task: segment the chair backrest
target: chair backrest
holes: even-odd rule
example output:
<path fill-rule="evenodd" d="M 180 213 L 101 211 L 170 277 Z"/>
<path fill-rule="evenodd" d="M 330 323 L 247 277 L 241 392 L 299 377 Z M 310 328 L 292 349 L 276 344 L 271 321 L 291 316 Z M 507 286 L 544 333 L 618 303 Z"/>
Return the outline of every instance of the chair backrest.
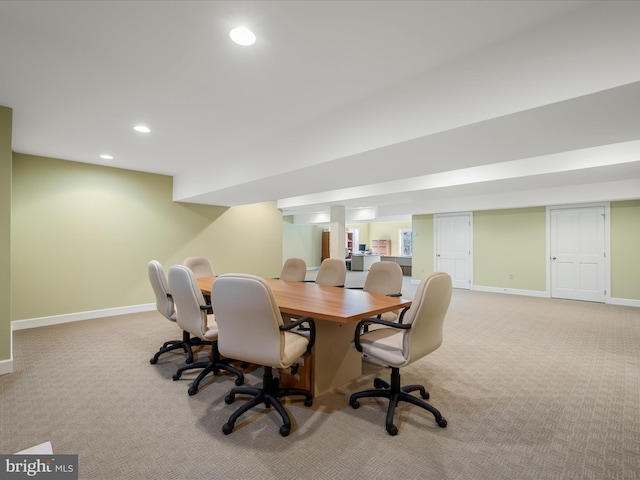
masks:
<path fill-rule="evenodd" d="M 410 308 L 403 317 L 402 323 L 411 324 L 412 328 L 406 331 L 403 342 L 403 353 L 408 363 L 415 361 L 437 349 L 441 345 L 443 336 L 443 324 L 450 302 L 452 291 L 452 284 L 451 277 L 445 272 L 434 272 L 423 279 L 417 289 Z"/>
<path fill-rule="evenodd" d="M 203 295 L 198 285 L 194 274 L 191 269 L 183 265 L 175 265 L 170 268 L 168 274 L 168 284 L 175 303 L 177 324 L 184 330 L 191 334 L 203 339 L 208 329 L 207 324 L 207 312 L 199 307 L 206 306 Z"/>
<path fill-rule="evenodd" d="M 315 283 L 319 285 L 328 286 L 338 286 L 336 287 L 344 286 L 346 278 L 346 264 L 344 259 L 326 258 L 321 264 L 320 268 L 316 277 Z"/>
<path fill-rule="evenodd" d="M 253 275 L 232 273 L 218 276 L 212 286 L 211 297 L 219 334 L 218 346 L 220 353 L 224 356 L 257 364 L 282 368 L 296 361 L 298 357 L 288 359 L 284 350 L 284 332 L 278 328 L 283 325 L 282 317 L 270 287 L 262 278 Z M 298 335 L 288 331 L 289 335 Z"/>
<path fill-rule="evenodd" d="M 303 259 L 299 258 L 288 258 L 283 265 L 281 273 L 279 278 L 282 280 L 291 281 L 296 281 L 300 282 L 305 280 L 306 273 L 306 263 Z"/>
<path fill-rule="evenodd" d="M 403 275 L 402 268 L 394 262 L 386 261 L 380 261 L 372 264 L 365 280 L 363 290 L 370 293 L 389 295 L 401 293 L 403 280 Z"/>
<path fill-rule="evenodd" d="M 211 261 L 206 257 L 189 257 L 184 260 L 183 265 L 191 269 L 194 273 L 196 278 L 209 277 L 215 276 L 215 272 L 212 265 Z"/>
<path fill-rule="evenodd" d="M 169 293 L 169 290 L 165 273 L 163 266 L 156 260 L 151 260 L 148 264 L 148 274 L 150 282 L 156 298 L 156 308 L 163 316 L 172 321 L 176 321 L 176 315 L 174 302 L 172 297 Z"/>

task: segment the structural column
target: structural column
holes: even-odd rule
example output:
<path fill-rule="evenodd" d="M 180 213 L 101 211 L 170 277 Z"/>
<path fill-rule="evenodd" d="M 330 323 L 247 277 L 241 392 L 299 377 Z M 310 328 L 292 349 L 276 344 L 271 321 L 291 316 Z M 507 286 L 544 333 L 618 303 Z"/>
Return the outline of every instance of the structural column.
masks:
<path fill-rule="evenodd" d="M 345 206 L 332 206 L 330 210 L 330 258 L 346 259 L 345 248 L 346 250 L 345 230 L 346 226 L 345 221 Z"/>

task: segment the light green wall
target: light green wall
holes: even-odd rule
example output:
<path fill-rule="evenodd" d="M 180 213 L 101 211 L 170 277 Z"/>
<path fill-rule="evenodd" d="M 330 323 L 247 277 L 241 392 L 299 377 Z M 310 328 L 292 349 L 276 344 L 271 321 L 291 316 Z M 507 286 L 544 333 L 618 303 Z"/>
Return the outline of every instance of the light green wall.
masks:
<path fill-rule="evenodd" d="M 210 258 L 217 274 L 236 271 L 266 276 L 278 276 L 282 263 L 282 215 L 273 202 L 230 208 L 172 202 L 172 177 L 14 153 L 13 170 L 13 222 L 12 319 L 16 320 L 150 303 L 154 301 L 147 275 L 147 264 L 150 259 L 158 259 L 167 269 L 173 264 L 180 263 L 188 256 L 206 256 Z"/>
<path fill-rule="evenodd" d="M 473 243 L 474 273 L 473 284 L 479 286 L 544 292 L 546 288 L 546 207 L 473 212 Z M 611 202 L 611 297 L 620 299 L 640 300 L 640 258 L 637 247 L 640 237 L 640 200 Z M 414 215 L 413 220 L 414 244 L 413 262 L 413 278 L 417 280 L 433 270 L 433 215 Z"/>
<path fill-rule="evenodd" d="M 11 194 L 12 188 L 11 184 L 12 172 L 12 110 L 5 107 L 0 107 L 0 362 L 11 360 L 11 224 Z"/>
<path fill-rule="evenodd" d="M 473 257 L 474 285 L 536 291 L 546 291 L 546 207 L 486 211 L 481 211 L 473 213 Z"/>
<path fill-rule="evenodd" d="M 611 297 L 618 298 L 640 300 L 640 255 L 638 245 L 640 245 L 640 199 L 631 201 L 612 202 L 610 206 L 611 270 Z"/>
<path fill-rule="evenodd" d="M 319 266 L 321 262 L 322 238 L 323 226 L 313 225 L 294 225 L 292 216 L 283 217 L 282 228 L 283 229 L 282 256 L 283 261 L 290 257 L 302 258 L 306 263 L 308 267 L 312 267 Z"/>
<path fill-rule="evenodd" d="M 434 271 L 434 265 L 433 261 L 434 253 L 434 224 L 433 215 L 414 215 L 412 218 L 412 230 L 414 234 L 413 243 L 412 270 L 412 278 L 419 280 L 423 278 Z"/>

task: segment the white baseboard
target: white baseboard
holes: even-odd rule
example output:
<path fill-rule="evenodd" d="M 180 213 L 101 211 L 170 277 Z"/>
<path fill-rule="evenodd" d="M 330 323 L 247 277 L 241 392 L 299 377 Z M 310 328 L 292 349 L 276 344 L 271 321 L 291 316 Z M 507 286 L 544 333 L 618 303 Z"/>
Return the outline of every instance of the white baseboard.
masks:
<path fill-rule="evenodd" d="M 495 287 L 483 286 L 474 285 L 471 290 L 479 291 L 495 293 L 499 293 L 528 296 L 548 298 L 547 292 L 543 291 L 534 291 L 530 290 L 518 289 Z"/>
<path fill-rule="evenodd" d="M 611 298 L 611 304 L 624 306 L 639 307 L 640 307 L 640 300 L 629 299 L 619 298 Z"/>
<path fill-rule="evenodd" d="M 546 293 L 548 292 L 504 288 L 473 285 L 472 290 L 496 293 L 500 293 L 520 295 L 531 296 L 545 298 L 552 298 Z M 640 300 L 620 298 L 611 298 L 609 303 L 615 305 L 638 307 L 640 307 Z"/>
<path fill-rule="evenodd" d="M 13 362 L 12 358 L 7 360 L 0 360 L 0 375 L 9 374 L 9 373 L 13 373 Z"/>
<path fill-rule="evenodd" d="M 140 312 L 151 311 L 157 309 L 154 302 L 149 304 L 145 304 L 114 308 L 75 313 L 35 318 L 12 321 L 11 326 L 13 331 L 72 322 L 86 320 L 94 319 Z"/>

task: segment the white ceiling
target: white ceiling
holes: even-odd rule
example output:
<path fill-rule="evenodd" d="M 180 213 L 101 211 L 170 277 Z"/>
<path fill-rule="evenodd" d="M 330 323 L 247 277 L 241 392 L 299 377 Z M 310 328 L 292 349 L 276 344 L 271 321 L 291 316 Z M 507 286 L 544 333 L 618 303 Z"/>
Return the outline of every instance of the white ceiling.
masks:
<path fill-rule="evenodd" d="M 334 205 L 345 205 L 348 214 L 362 207 L 376 207 L 379 220 L 402 215 L 640 198 L 640 1 L 380 1 L 0 1 L 0 104 L 13 109 L 13 151 L 174 176 L 174 200 L 219 205 L 237 205 L 272 200 L 302 222 Z M 241 23 L 255 31 L 258 41 L 250 48 L 231 43 L 228 31 Z M 153 130 L 147 135 L 134 132 L 131 127 L 142 122 Z M 114 161 L 99 159 L 102 153 L 112 153 Z"/>

